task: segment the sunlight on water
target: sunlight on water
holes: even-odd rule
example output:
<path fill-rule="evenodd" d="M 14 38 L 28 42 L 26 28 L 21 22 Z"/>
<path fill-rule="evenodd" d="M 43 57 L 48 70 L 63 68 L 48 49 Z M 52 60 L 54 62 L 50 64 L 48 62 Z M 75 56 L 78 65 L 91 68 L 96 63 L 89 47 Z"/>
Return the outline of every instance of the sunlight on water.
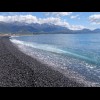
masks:
<path fill-rule="evenodd" d="M 12 39 L 11 41 L 15 43 L 17 43 L 27 46 L 35 48 L 44 50 L 56 53 L 63 53 L 67 54 L 80 58 L 90 61 L 92 61 L 92 59 L 90 59 L 87 57 L 76 54 L 68 51 L 65 51 L 53 46 L 45 44 L 40 44 L 28 42 L 19 41 L 19 40 Z"/>
<path fill-rule="evenodd" d="M 13 37 L 10 39 L 13 43 L 17 44 L 21 51 L 22 51 L 30 56 L 34 57 L 42 62 L 43 62 L 52 66 L 58 70 L 61 68 L 60 72 L 62 70 L 64 71 L 62 72 L 67 72 L 68 69 L 75 72 L 72 73 L 79 73 L 71 76 L 73 76 L 77 75 L 83 77 L 84 78 L 79 78 L 81 81 L 83 79 L 91 82 L 94 84 L 99 84 L 100 82 L 100 44 L 100 35 L 98 34 L 92 35 L 94 34 L 87 34 L 89 35 L 83 34 L 57 34 L 51 35 L 53 34 L 49 34 L 47 35 L 38 35 L 30 36 L 24 37 L 26 36 L 17 37 Z M 78 75 L 79 74 L 81 75 Z M 77 76 L 76 77 L 78 78 Z"/>

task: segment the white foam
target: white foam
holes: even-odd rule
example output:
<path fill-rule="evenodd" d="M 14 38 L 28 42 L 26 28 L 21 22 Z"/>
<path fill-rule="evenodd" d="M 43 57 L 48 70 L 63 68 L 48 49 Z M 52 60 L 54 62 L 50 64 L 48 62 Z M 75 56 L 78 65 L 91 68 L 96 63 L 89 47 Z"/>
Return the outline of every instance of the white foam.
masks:
<path fill-rule="evenodd" d="M 11 38 L 17 37 L 21 37 L 19 36 L 11 36 Z"/>
<path fill-rule="evenodd" d="M 35 48 L 44 50 L 53 52 L 58 53 L 66 53 L 66 51 L 60 49 L 51 45 L 43 44 L 34 43 L 21 41 L 14 39 L 9 39 L 14 43 L 21 44 L 27 46 Z"/>

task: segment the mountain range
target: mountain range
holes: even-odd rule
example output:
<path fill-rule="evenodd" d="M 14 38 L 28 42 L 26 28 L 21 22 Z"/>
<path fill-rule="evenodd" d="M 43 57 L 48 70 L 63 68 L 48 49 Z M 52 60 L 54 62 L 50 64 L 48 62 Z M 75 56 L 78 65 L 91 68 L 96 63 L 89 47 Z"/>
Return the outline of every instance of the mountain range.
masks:
<path fill-rule="evenodd" d="M 19 34 L 17 33 L 21 34 L 25 34 L 32 33 L 32 34 L 37 33 L 62 33 L 67 34 L 71 33 L 69 34 L 77 33 L 75 34 L 80 33 L 100 33 L 100 29 L 91 30 L 87 29 L 77 30 L 71 30 L 65 27 L 52 24 L 45 24 L 47 23 L 43 24 L 33 23 L 30 24 L 26 23 L 14 22 L 8 23 L 4 22 L 0 22 L 0 33 L 4 33 Z"/>

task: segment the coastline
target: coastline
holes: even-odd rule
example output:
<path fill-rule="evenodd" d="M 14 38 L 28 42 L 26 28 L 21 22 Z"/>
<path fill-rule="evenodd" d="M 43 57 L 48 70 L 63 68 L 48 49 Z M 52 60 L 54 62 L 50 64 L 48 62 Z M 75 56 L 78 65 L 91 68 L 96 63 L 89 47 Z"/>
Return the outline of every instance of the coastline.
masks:
<path fill-rule="evenodd" d="M 69 78 L 66 77 L 62 74 L 61 73 L 50 68 L 50 66 L 45 65 L 41 63 L 35 59 L 31 58 L 31 57 L 26 55 L 20 51 L 10 42 L 9 37 L 10 36 L 2 36 L 4 37 L 0 37 L 0 52 L 1 50 L 0 57 L 0 72 L 1 70 L 0 74 L 3 74 L 1 75 L 0 76 L 0 86 L 16 87 L 82 87 L 86 86 L 83 82 L 83 84 L 78 83 L 74 81 Z"/>

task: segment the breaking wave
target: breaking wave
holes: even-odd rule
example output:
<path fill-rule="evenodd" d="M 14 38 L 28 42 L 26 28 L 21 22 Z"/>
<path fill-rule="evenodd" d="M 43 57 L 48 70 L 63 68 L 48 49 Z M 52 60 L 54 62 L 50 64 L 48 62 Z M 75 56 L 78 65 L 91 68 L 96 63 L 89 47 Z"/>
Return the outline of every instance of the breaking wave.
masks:
<path fill-rule="evenodd" d="M 91 59 L 85 56 L 84 56 L 71 52 L 60 49 L 55 46 L 46 44 L 40 44 L 33 42 L 35 43 L 31 42 L 33 43 L 29 42 L 22 41 L 15 39 L 9 39 L 14 43 L 21 44 L 25 46 L 32 47 L 33 48 L 40 49 L 48 51 L 55 53 L 65 54 L 71 56 L 79 58 L 87 61 L 94 62 L 95 64 L 94 60 Z"/>

